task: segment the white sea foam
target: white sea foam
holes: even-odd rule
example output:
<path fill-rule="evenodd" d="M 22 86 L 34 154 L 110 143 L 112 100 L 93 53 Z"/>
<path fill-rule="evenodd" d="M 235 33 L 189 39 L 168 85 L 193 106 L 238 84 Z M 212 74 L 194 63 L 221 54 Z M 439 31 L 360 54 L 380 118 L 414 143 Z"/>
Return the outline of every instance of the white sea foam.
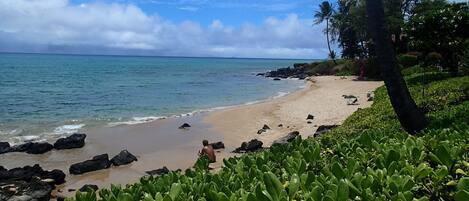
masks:
<path fill-rule="evenodd" d="M 54 134 L 60 135 L 65 134 L 70 134 L 78 132 L 81 128 L 85 126 L 85 124 L 76 124 L 72 125 L 63 125 L 55 128 L 54 130 Z"/>
<path fill-rule="evenodd" d="M 164 119 L 168 118 L 164 116 L 150 116 L 148 117 L 133 117 L 132 120 L 119 122 L 114 122 L 107 124 L 110 126 L 127 125 L 131 125 L 145 123 L 151 122 L 157 120 Z"/>

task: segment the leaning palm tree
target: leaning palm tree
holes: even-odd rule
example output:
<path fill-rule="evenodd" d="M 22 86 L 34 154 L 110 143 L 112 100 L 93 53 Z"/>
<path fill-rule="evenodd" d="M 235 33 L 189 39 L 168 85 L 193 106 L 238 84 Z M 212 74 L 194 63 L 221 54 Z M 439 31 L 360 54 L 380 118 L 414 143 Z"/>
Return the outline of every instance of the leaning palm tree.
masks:
<path fill-rule="evenodd" d="M 368 20 L 368 29 L 373 41 L 374 48 L 378 59 L 381 72 L 392 106 L 404 130 L 411 134 L 415 134 L 423 129 L 427 126 L 428 122 L 425 116 L 418 108 L 411 96 L 404 80 L 402 76 L 396 59 L 389 32 L 388 27 L 385 21 L 384 9 L 382 0 L 366 0 L 366 8 Z"/>
<path fill-rule="evenodd" d="M 325 20 L 326 24 L 326 28 L 324 31 L 326 35 L 328 48 L 330 56 L 335 55 L 332 51 L 330 47 L 329 32 L 329 22 L 333 14 L 333 8 L 332 4 L 327 1 L 323 1 L 319 6 L 320 9 L 319 10 L 315 12 L 314 16 L 315 20 L 314 22 L 316 25 L 324 22 Z M 334 62 L 335 64 L 335 59 L 333 58 L 332 58 Z"/>

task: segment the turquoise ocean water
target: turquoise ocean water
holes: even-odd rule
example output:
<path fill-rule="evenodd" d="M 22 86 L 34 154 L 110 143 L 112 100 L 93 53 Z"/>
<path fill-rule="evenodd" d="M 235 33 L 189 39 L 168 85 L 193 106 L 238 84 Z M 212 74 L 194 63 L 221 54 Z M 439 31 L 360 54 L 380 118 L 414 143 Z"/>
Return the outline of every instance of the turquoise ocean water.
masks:
<path fill-rule="evenodd" d="M 274 81 L 270 79 L 255 76 L 256 73 L 292 65 L 297 62 L 309 62 L 304 60 L 243 59 L 213 58 L 140 57 L 120 56 L 49 55 L 45 54 L 13 54 L 1 53 L 0 58 L 0 141 L 8 141 L 14 143 L 30 140 L 41 140 L 51 136 L 55 137 L 79 131 L 91 126 L 141 123 L 165 117 L 175 117 L 192 114 L 198 111 L 207 111 L 214 108 L 250 103 L 282 95 L 304 86 L 305 81 L 293 80 Z"/>

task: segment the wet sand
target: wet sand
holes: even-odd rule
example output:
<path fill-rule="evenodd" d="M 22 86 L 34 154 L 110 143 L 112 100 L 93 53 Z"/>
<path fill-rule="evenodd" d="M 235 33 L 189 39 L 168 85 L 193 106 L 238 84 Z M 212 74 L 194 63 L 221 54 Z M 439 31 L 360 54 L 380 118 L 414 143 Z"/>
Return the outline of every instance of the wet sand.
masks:
<path fill-rule="evenodd" d="M 305 137 L 312 135 L 319 125 L 328 124 L 339 124 L 357 109 L 370 106 L 372 102 L 366 102 L 366 93 L 373 90 L 383 82 L 364 82 L 352 81 L 352 76 L 345 79 L 333 76 L 314 77 L 305 88 L 283 97 L 251 105 L 239 106 L 212 112 L 187 117 L 166 119 L 142 124 L 130 125 L 123 125 L 111 127 L 92 128 L 86 131 L 87 135 L 85 147 L 78 149 L 53 151 L 40 155 L 31 155 L 23 153 L 11 153 L 0 155 L 0 165 L 10 168 L 39 164 L 46 170 L 61 169 L 67 174 L 66 183 L 58 188 L 63 192 L 58 194 L 69 196 L 75 192 L 68 192 L 68 189 L 77 189 L 86 184 L 95 184 L 101 187 L 109 187 L 111 183 L 116 184 L 127 184 L 136 182 L 145 175 L 145 171 L 157 169 L 166 166 L 172 170 L 190 168 L 197 159 L 197 152 L 201 147 L 201 140 L 206 139 L 211 142 L 223 141 L 227 149 L 217 152 L 217 163 L 211 165 L 216 169 L 222 166 L 222 158 L 234 156 L 231 151 L 240 146 L 241 142 L 256 138 L 264 142 L 267 147 L 275 140 L 294 130 L 298 130 Z M 125 149 L 137 156 L 138 161 L 128 165 L 78 175 L 68 175 L 68 169 L 71 164 L 87 160 L 98 154 L 108 153 L 110 158 Z M 359 96 L 358 105 L 347 105 L 345 100 L 341 96 L 345 94 Z M 257 135 L 257 131 L 265 124 L 269 125 L 272 129 L 261 135 Z M 187 122 L 193 126 L 188 130 L 177 129 L 181 124 Z M 308 114 L 313 114 L 316 118 L 308 125 L 306 118 Z M 283 123 L 283 128 L 277 125 Z"/>

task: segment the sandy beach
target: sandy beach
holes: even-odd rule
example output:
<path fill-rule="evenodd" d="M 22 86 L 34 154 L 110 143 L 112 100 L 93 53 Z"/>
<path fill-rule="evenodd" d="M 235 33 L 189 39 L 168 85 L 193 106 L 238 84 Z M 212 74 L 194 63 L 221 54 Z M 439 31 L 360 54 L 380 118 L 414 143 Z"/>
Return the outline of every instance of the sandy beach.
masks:
<path fill-rule="evenodd" d="M 319 125 L 326 125 L 341 124 L 345 119 L 359 108 L 363 108 L 371 106 L 372 102 L 366 100 L 367 92 L 372 91 L 384 83 L 380 81 L 353 81 L 354 77 L 322 76 L 317 77 L 311 77 L 309 82 L 305 88 L 283 97 L 270 101 L 252 105 L 247 105 L 214 112 L 209 114 L 204 118 L 204 122 L 210 124 L 215 133 L 221 134 L 224 138 L 226 143 L 231 147 L 238 146 L 243 142 L 255 138 L 263 141 L 266 146 L 270 146 L 273 141 L 284 136 L 292 131 L 299 131 L 303 138 L 307 137 L 313 134 Z M 353 95 L 358 97 L 358 103 L 354 105 L 347 105 L 345 100 L 341 95 Z M 268 125 L 271 129 L 260 135 L 256 133 L 264 124 Z M 308 114 L 314 115 L 314 120 L 306 120 Z M 284 125 L 281 127 L 277 126 L 280 124 Z M 311 121 L 310 125 L 307 121 Z"/>
<path fill-rule="evenodd" d="M 95 184 L 101 187 L 109 187 L 111 183 L 116 184 L 126 184 L 136 182 L 141 177 L 146 175 L 145 171 L 153 170 L 166 166 L 172 170 L 189 168 L 194 164 L 203 139 L 207 139 L 211 142 L 223 141 L 227 148 L 217 152 L 217 163 L 211 165 L 216 169 L 222 166 L 222 158 L 233 156 L 231 152 L 243 142 L 255 138 L 264 142 L 264 147 L 268 147 L 275 140 L 293 131 L 299 131 L 303 137 L 311 136 L 320 125 L 340 124 L 351 114 L 358 109 L 370 106 L 372 102 L 366 101 L 366 94 L 383 84 L 382 82 L 368 81 L 352 81 L 353 77 L 320 76 L 310 78 L 305 88 L 299 90 L 282 97 L 250 105 L 237 106 L 211 112 L 198 114 L 189 117 L 165 119 L 142 124 L 95 128 L 85 131 L 88 135 L 85 147 L 80 149 L 53 151 L 40 155 L 31 155 L 23 153 L 9 153 L 0 155 L 1 164 L 7 168 L 21 167 L 27 165 L 39 164 L 45 169 L 62 169 L 67 175 L 67 183 L 59 186 L 60 194 L 70 196 L 75 194 L 68 189 L 77 189 L 86 184 Z M 125 148 L 138 157 L 138 161 L 128 165 L 77 175 L 68 175 L 68 169 L 71 164 L 86 160 L 98 154 L 108 153 L 111 158 Z M 354 95 L 359 97 L 358 105 L 347 105 L 342 95 Z M 182 130 L 177 127 L 186 121 L 193 126 L 188 130 Z M 268 125 L 271 129 L 260 135 L 256 133 L 264 124 Z M 308 124 L 306 118 L 310 113 L 316 117 Z M 278 128 L 279 123 L 284 126 Z"/>

